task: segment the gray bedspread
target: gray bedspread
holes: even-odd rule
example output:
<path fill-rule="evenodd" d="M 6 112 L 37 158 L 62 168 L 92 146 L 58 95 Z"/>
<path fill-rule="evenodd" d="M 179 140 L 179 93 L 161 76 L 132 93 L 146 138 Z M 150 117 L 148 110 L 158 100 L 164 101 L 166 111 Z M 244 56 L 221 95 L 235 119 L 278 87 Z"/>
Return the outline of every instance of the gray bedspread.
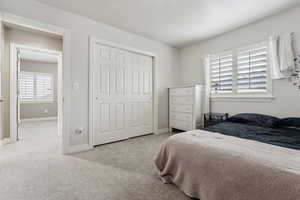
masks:
<path fill-rule="evenodd" d="M 300 150 L 300 129 L 282 128 L 274 128 L 258 126 L 240 123 L 227 122 L 223 122 L 206 128 L 207 131 L 216 132 L 231 136 L 247 139 L 253 140 L 274 145 L 293 149 Z"/>
<path fill-rule="evenodd" d="M 300 151 L 285 148 L 249 140 L 242 139 L 217 133 L 197 130 L 171 136 L 163 143 L 160 150 L 156 156 L 154 162 L 161 178 L 167 183 L 173 183 L 179 187 L 187 196 L 198 198 L 202 200 L 300 200 Z"/>

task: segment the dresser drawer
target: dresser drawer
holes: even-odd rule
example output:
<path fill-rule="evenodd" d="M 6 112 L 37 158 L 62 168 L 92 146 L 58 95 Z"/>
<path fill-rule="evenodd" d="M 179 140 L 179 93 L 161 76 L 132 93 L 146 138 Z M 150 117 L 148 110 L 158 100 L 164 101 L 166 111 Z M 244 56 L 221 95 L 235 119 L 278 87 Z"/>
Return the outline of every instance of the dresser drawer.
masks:
<path fill-rule="evenodd" d="M 171 120 L 170 125 L 171 128 L 174 128 L 186 131 L 193 130 L 192 123 L 190 122 L 175 120 Z"/>
<path fill-rule="evenodd" d="M 171 88 L 170 91 L 170 96 L 184 96 L 193 95 L 194 93 L 194 88 L 190 87 L 186 87 L 188 88 Z"/>
<path fill-rule="evenodd" d="M 170 107 L 170 111 L 176 112 L 180 112 L 191 113 L 193 112 L 193 105 L 185 105 L 171 104 Z"/>
<path fill-rule="evenodd" d="M 193 96 L 171 96 L 170 99 L 171 104 L 192 104 L 194 103 L 194 99 Z"/>
<path fill-rule="evenodd" d="M 175 112 L 171 112 L 170 114 L 170 118 L 171 120 L 175 120 L 184 121 L 191 122 L 193 121 L 193 117 L 192 114 L 181 113 Z"/>

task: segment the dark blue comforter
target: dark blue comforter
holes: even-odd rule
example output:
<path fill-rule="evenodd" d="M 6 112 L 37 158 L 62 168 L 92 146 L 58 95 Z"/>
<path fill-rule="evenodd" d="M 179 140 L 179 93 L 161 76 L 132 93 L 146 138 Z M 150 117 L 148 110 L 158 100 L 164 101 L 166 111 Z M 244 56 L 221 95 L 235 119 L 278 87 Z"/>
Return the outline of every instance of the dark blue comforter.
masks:
<path fill-rule="evenodd" d="M 273 128 L 257 126 L 238 123 L 229 122 L 220 123 L 206 128 L 209 131 L 221 133 L 226 135 L 233 136 L 241 138 L 255 140 L 261 142 L 279 146 L 294 149 L 300 150 L 300 130 L 294 129 Z"/>

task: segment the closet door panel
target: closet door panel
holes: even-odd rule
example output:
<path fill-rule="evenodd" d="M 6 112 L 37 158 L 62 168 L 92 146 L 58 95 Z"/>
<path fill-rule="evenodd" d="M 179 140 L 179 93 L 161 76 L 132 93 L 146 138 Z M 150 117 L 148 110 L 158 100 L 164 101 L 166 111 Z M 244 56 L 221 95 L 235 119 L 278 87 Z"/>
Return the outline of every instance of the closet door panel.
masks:
<path fill-rule="evenodd" d="M 129 95 L 128 93 L 129 104 L 128 109 L 130 113 L 128 116 L 129 118 L 129 133 L 131 137 L 153 133 L 153 113 L 152 86 L 153 82 L 152 75 L 152 57 L 145 56 L 138 54 L 132 53 L 129 55 L 128 74 L 129 83 L 128 87 Z"/>
<path fill-rule="evenodd" d="M 93 122 L 94 144 L 95 145 L 126 139 L 132 137 L 148 134 L 153 132 L 153 74 L 152 76 L 153 64 L 152 57 L 147 56 L 98 44 L 95 44 L 94 49 L 95 54 L 93 63 L 94 67 L 93 80 Z"/>
<path fill-rule="evenodd" d="M 125 77 L 126 63 L 127 51 L 124 51 L 101 45 L 95 45 L 94 65 L 93 90 L 94 95 L 93 104 L 93 133 L 94 145 L 102 144 L 116 141 L 126 139 L 128 138 L 125 121 L 125 108 L 127 99 L 125 93 Z"/>

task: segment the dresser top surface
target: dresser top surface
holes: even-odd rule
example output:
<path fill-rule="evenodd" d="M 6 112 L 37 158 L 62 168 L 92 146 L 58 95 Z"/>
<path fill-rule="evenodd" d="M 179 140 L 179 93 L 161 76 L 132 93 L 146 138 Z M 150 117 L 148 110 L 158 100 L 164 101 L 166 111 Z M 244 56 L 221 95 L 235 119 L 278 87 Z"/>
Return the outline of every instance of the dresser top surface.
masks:
<path fill-rule="evenodd" d="M 198 84 L 189 84 L 185 85 L 181 85 L 173 86 L 169 87 L 169 89 L 181 88 L 196 87 L 200 87 L 200 88 L 204 87 L 204 85 Z"/>

